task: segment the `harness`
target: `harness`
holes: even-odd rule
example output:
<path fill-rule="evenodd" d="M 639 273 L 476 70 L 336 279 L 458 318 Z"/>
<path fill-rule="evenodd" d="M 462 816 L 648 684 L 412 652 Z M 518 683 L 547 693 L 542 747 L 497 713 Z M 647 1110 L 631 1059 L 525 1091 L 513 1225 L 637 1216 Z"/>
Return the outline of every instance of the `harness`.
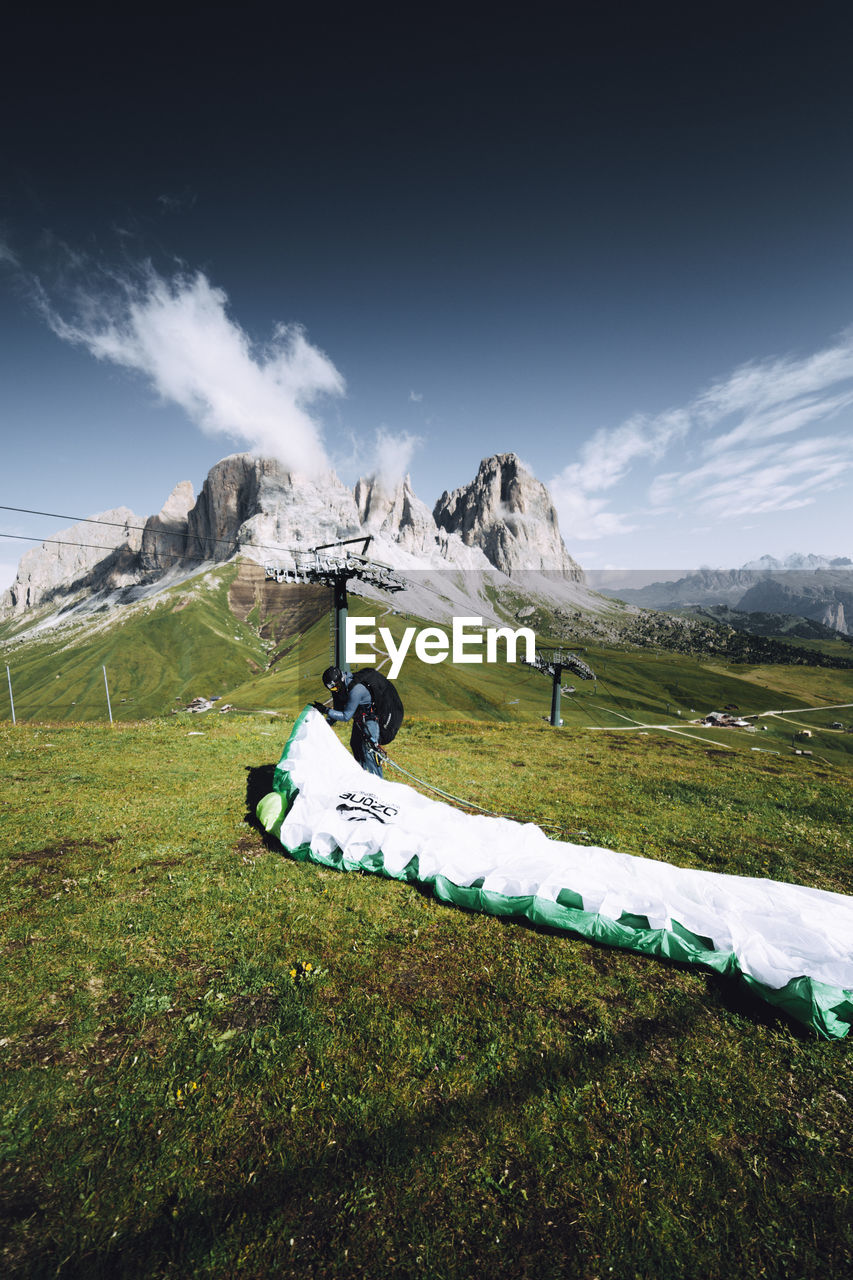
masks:
<path fill-rule="evenodd" d="M 362 722 L 369 719 L 374 719 L 378 721 L 378 714 L 372 695 L 369 706 L 360 705 L 352 719 Z M 369 693 L 370 691 L 365 684 L 359 681 L 357 683 Z"/>

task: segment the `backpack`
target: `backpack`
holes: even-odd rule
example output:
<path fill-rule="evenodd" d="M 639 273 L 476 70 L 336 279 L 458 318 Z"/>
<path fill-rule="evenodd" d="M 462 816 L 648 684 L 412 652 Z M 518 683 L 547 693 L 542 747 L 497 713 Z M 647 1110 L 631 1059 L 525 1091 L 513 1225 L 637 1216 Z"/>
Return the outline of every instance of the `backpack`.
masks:
<path fill-rule="evenodd" d="M 360 684 L 366 688 L 371 696 L 374 712 L 379 724 L 379 745 L 386 745 L 393 741 L 403 720 L 404 710 L 401 699 L 395 685 L 376 669 L 366 668 L 353 673 L 350 687 Z"/>

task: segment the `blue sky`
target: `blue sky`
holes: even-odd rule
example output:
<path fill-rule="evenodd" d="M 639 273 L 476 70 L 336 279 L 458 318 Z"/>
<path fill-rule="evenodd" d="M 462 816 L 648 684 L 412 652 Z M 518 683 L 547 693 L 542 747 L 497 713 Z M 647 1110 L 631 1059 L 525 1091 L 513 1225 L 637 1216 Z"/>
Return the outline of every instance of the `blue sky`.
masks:
<path fill-rule="evenodd" d="M 481 6 L 413 11 L 327 7 L 315 18 L 294 9 L 251 6 L 224 24 L 191 7 L 113 31 L 108 10 L 59 16 L 47 30 L 22 15 L 11 24 L 12 69 L 2 88 L 7 121 L 0 202 L 0 366 L 4 461 L 0 503 L 82 516 L 123 504 L 144 516 L 156 511 L 179 479 L 199 487 L 213 462 L 242 447 L 277 453 L 306 470 L 332 464 L 347 482 L 379 465 L 405 467 L 425 503 L 472 478 L 482 456 L 513 449 L 552 490 L 568 549 L 585 567 L 672 568 L 727 565 L 794 550 L 849 555 L 853 460 L 853 106 L 847 63 L 853 17 L 844 5 L 682 6 L 526 8 L 510 23 Z M 48 536 L 64 522 L 2 512 L 4 532 Z M 29 543 L 0 538 L 0 586 Z"/>

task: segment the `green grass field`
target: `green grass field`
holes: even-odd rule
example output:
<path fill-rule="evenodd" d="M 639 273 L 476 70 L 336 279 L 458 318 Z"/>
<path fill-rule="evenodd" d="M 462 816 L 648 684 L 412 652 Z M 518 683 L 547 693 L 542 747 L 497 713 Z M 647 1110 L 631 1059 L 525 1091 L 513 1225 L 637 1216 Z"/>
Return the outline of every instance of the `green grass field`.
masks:
<path fill-rule="evenodd" d="M 853 1274 L 850 1123 L 853 1076 L 848 1042 L 820 1042 L 713 975 L 446 907 L 403 883 L 296 863 L 266 841 L 251 819 L 288 733 L 288 715 L 205 716 L 135 722 L 2 725 L 3 940 L 0 1218 L 4 1275 L 35 1277 L 466 1277 L 593 1278 L 838 1277 Z M 829 710 L 794 716 L 820 724 L 813 758 L 791 755 L 789 722 L 753 733 L 592 728 L 608 711 L 651 723 L 712 696 L 754 711 L 841 702 L 848 673 L 767 668 L 739 672 L 662 656 L 599 653 L 600 685 L 578 705 L 564 698 L 565 729 L 544 726 L 550 687 L 541 675 L 507 673 L 506 703 L 492 688 L 491 721 L 429 717 L 429 688 L 404 693 L 412 715 L 391 752 L 410 771 L 492 809 L 560 824 L 577 840 L 691 865 L 851 892 L 853 788 L 844 736 L 828 728 Z M 527 719 L 509 706 L 530 683 Z M 222 615 L 211 609 L 210 645 Z"/>

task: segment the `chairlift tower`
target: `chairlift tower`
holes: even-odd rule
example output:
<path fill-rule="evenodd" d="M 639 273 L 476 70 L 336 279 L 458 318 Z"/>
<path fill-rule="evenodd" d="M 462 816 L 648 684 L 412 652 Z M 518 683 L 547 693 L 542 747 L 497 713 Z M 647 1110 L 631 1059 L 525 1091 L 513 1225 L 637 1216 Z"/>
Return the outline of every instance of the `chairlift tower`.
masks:
<path fill-rule="evenodd" d="M 582 679 L 595 681 L 596 677 L 591 667 L 575 653 L 561 648 L 537 648 L 534 661 L 528 665 L 552 677 L 552 690 L 550 724 L 558 728 L 561 722 L 560 709 L 562 686 L 562 675 L 564 671 L 571 671 Z"/>
<path fill-rule="evenodd" d="M 294 568 L 286 568 L 270 563 L 265 564 L 265 578 L 283 582 L 304 582 L 331 586 L 333 594 L 332 630 L 333 634 L 333 664 L 343 671 L 350 672 L 346 654 L 346 621 L 348 614 L 347 582 L 354 578 L 391 592 L 403 590 L 406 585 L 390 567 L 367 558 L 367 550 L 373 535 L 368 535 L 317 546 L 308 551 L 297 550 L 292 552 Z M 354 544 L 362 544 L 360 553 L 347 552 L 329 555 L 333 548 L 344 548 Z"/>

